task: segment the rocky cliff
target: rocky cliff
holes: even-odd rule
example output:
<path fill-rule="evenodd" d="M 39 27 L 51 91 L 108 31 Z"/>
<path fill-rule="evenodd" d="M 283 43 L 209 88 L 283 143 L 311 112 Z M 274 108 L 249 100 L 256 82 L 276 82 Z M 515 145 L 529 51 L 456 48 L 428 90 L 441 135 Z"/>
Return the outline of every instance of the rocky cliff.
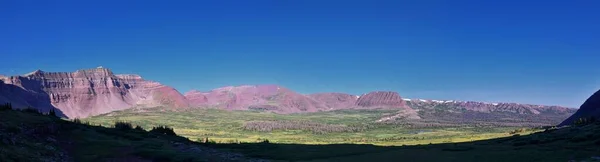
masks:
<path fill-rule="evenodd" d="M 405 102 L 397 92 L 383 91 L 378 91 L 374 92 L 371 92 L 361 96 L 357 100 L 355 105 L 360 107 L 373 108 L 403 108 L 407 107 Z"/>
<path fill-rule="evenodd" d="M 19 90 L 13 90 L 9 95 L 17 96 L 8 100 L 19 105 L 28 105 L 45 111 L 49 107 L 53 107 L 59 109 L 66 117 L 73 118 L 81 118 L 129 108 L 136 106 L 166 106 L 174 108 L 188 106 L 187 101 L 184 96 L 171 87 L 165 86 L 155 82 L 143 80 L 140 76 L 134 75 L 116 75 L 110 70 L 106 68 L 97 68 L 93 69 L 78 70 L 74 72 L 46 72 L 39 70 L 20 76 L 3 77 L 3 83 Z"/>
<path fill-rule="evenodd" d="M 586 100 L 574 114 L 559 124 L 559 126 L 562 126 L 569 125 L 573 124 L 575 120 L 577 120 L 581 118 L 595 118 L 596 120 L 600 120 L 600 90 L 596 92 Z"/>

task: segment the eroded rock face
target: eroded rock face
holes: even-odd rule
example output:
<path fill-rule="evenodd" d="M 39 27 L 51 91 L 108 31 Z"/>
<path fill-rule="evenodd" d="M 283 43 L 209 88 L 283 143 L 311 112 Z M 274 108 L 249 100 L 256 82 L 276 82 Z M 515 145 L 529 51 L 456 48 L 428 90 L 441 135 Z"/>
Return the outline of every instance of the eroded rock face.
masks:
<path fill-rule="evenodd" d="M 201 92 L 197 90 L 191 90 L 193 91 L 186 92 L 184 95 L 188 101 L 188 102 L 190 105 L 191 106 L 203 106 L 208 105 L 208 99 L 203 92 Z"/>
<path fill-rule="evenodd" d="M 564 121 L 559 124 L 559 126 L 571 125 L 572 124 L 577 120 L 581 118 L 590 118 L 592 117 L 596 119 L 596 120 L 600 120 L 600 90 L 599 90 L 586 100 L 575 113 Z"/>
<path fill-rule="evenodd" d="M 316 100 L 283 87 L 275 85 L 245 85 L 241 86 L 233 86 L 218 88 L 207 92 L 191 91 L 185 94 L 188 99 L 189 99 L 193 106 L 208 106 L 231 110 L 247 110 L 251 109 L 272 111 L 279 113 L 314 112 L 327 109 L 327 107 L 320 102 Z"/>
<path fill-rule="evenodd" d="M 316 100 L 321 102 L 330 110 L 346 109 L 355 107 L 356 101 L 358 100 L 359 96 L 341 93 L 315 93 L 317 94 L 313 94 L 307 95 L 310 97 Z"/>
<path fill-rule="evenodd" d="M 407 107 L 405 102 L 397 92 L 385 91 L 377 91 L 375 92 L 371 92 L 366 94 L 359 97 L 356 103 L 356 106 L 362 107 L 373 108 L 403 108 Z"/>
<path fill-rule="evenodd" d="M 16 101 L 25 99 L 27 104 L 40 109 L 45 109 L 42 103 L 47 102 L 64 113 L 68 118 L 81 118 L 106 113 L 117 110 L 121 110 L 137 106 L 166 106 L 175 108 L 180 107 L 187 107 L 188 103 L 184 96 L 171 87 L 165 86 L 155 82 L 143 80 L 139 75 L 114 75 L 111 70 L 103 68 L 80 70 L 73 72 L 45 72 L 38 70 L 23 76 L 14 76 L 3 79 L 6 84 L 18 87 L 31 94 L 23 94 L 16 98 L 9 100 L 14 103 L 21 103 Z M 30 95 L 37 96 L 36 102 L 28 98 Z"/>

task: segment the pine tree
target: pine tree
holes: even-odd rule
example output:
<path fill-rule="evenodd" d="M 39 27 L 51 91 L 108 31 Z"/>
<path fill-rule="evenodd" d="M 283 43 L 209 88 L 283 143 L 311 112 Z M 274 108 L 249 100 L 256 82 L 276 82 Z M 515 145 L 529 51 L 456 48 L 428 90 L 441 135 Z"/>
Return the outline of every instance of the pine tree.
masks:
<path fill-rule="evenodd" d="M 54 109 L 53 107 L 49 112 L 48 116 L 49 115 L 54 117 L 58 117 L 56 115 L 56 113 Z"/>

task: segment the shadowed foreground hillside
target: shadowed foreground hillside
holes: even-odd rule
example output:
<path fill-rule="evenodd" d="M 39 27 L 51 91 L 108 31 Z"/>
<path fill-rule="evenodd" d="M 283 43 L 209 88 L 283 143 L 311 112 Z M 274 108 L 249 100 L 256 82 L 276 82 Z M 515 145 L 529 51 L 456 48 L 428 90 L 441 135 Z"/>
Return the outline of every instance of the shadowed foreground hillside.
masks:
<path fill-rule="evenodd" d="M 190 141 L 186 138 L 167 134 L 169 133 L 153 133 L 123 123 L 118 128 L 108 128 L 97 126 L 92 126 L 78 122 L 67 121 L 50 115 L 45 115 L 29 110 L 9 110 L 2 106 L 0 113 L 0 161 L 4 162 L 39 161 L 212 161 L 258 161 L 245 158 L 239 154 L 215 150 Z"/>
<path fill-rule="evenodd" d="M 430 161 L 546 161 L 591 160 L 598 159 L 600 155 L 600 123 L 586 123 L 576 126 L 559 129 L 550 129 L 545 131 L 524 136 L 516 136 L 475 142 L 408 146 L 383 146 L 348 144 L 326 145 L 279 144 L 259 143 L 223 144 L 195 143 L 183 137 L 173 136 L 133 129 L 127 126 L 114 128 L 107 128 L 66 121 L 58 118 L 33 112 L 9 110 L 0 110 L 0 161 L 256 161 L 247 157 L 277 161 L 399 161 L 407 160 Z M 243 155 L 231 152 L 239 152 Z"/>

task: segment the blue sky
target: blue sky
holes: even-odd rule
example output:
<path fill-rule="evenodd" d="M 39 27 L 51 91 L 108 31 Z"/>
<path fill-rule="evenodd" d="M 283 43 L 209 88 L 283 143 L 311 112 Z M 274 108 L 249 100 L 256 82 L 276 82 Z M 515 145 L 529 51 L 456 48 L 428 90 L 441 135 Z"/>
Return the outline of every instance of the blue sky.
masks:
<path fill-rule="evenodd" d="M 206 90 L 229 85 L 254 84 L 278 84 L 302 93 L 325 92 L 344 92 L 358 95 L 375 90 L 393 90 L 408 98 L 471 100 L 494 102 L 514 102 L 571 106 L 577 107 L 600 86 L 600 2 L 587 0 L 553 1 L 506 0 L 495 2 L 477 0 L 361 1 L 308 0 L 296 1 L 277 0 L 233 1 L 133 1 L 47 1 L 9 0 L 0 2 L 0 52 L 3 61 L 0 65 L 0 74 L 9 75 L 23 74 L 38 69 L 49 71 L 71 71 L 99 66 L 111 68 L 115 73 L 137 73 L 148 79 L 173 86 L 183 92 L 193 89 Z"/>

